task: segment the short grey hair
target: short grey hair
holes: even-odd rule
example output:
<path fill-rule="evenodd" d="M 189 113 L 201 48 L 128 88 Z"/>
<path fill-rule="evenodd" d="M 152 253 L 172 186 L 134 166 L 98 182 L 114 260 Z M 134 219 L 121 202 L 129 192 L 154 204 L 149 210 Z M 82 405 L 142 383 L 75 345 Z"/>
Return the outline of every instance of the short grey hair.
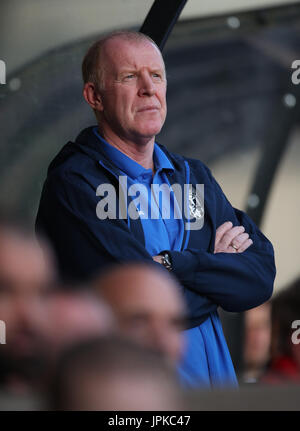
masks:
<path fill-rule="evenodd" d="M 88 82 L 92 82 L 96 86 L 98 90 L 104 90 L 104 68 L 101 62 L 101 53 L 106 42 L 112 39 L 117 38 L 121 38 L 128 41 L 137 42 L 143 42 L 147 41 L 153 44 L 158 50 L 160 52 L 158 45 L 148 36 L 140 32 L 129 30 L 122 30 L 116 31 L 110 33 L 93 43 L 94 44 L 90 47 L 85 56 L 82 63 L 82 76 L 84 84 Z"/>

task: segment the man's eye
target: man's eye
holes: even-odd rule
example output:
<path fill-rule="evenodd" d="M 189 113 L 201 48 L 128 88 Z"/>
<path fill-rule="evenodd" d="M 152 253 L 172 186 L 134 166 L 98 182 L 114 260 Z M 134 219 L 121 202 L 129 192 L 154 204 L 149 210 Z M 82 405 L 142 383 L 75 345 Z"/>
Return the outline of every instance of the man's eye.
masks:
<path fill-rule="evenodd" d="M 130 79 L 134 78 L 135 75 L 133 74 L 129 74 L 125 76 L 125 79 Z"/>

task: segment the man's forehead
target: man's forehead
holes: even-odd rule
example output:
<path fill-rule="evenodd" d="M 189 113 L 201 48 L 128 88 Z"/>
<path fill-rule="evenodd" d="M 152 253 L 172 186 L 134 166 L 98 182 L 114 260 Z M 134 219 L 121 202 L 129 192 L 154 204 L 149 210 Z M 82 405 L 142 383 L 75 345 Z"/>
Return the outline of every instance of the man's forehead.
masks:
<path fill-rule="evenodd" d="M 106 42 L 103 48 L 104 60 L 113 66 L 119 70 L 134 67 L 147 66 L 153 68 L 159 68 L 164 69 L 164 63 L 160 52 L 156 46 L 151 41 L 143 40 L 128 40 L 120 38 L 113 38 Z"/>
<path fill-rule="evenodd" d="M 175 291 L 175 286 L 164 286 L 163 282 L 155 284 L 156 279 L 148 280 L 146 278 L 143 284 L 136 279 L 136 283 L 129 283 L 129 280 L 123 278 L 122 282 L 108 286 L 104 292 L 104 298 L 106 294 L 111 301 L 123 309 L 123 311 L 142 312 L 148 313 L 153 311 L 159 313 L 162 309 L 163 312 L 180 313 L 184 310 L 184 307 Z"/>

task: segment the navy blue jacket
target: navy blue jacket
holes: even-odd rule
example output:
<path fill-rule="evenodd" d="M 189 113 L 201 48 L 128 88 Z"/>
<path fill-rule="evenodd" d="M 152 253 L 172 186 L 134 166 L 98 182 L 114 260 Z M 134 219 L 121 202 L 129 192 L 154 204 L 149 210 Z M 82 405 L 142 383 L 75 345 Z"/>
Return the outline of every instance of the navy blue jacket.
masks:
<path fill-rule="evenodd" d="M 246 214 L 232 207 L 209 170 L 201 161 L 190 159 L 168 152 L 166 147 L 160 146 L 174 166 L 175 172 L 168 177 L 170 184 L 204 184 L 205 198 L 205 228 L 210 230 L 210 242 L 203 247 L 203 229 L 186 231 L 181 251 L 170 251 L 173 265 L 173 272 L 180 282 L 189 309 L 190 327 L 197 326 L 207 318 L 208 314 L 220 306 L 226 311 L 241 312 L 259 305 L 268 300 L 272 294 L 275 275 L 274 251 L 270 242 Z M 118 176 L 123 174 L 101 153 L 101 144 L 90 127 L 81 132 L 74 143 L 68 142 L 50 164 L 47 177 L 43 189 L 36 222 L 37 232 L 49 238 L 56 253 L 61 273 L 64 279 L 70 281 L 80 281 L 89 279 L 110 263 L 133 261 L 146 261 L 153 262 L 152 257 L 146 250 L 141 220 L 112 219 L 100 220 L 96 214 L 96 206 L 100 199 L 96 195 L 96 188 L 103 183 L 112 183 L 118 193 Z M 232 221 L 233 225 L 243 225 L 254 242 L 244 253 L 214 253 L 215 230 L 226 221 Z"/>

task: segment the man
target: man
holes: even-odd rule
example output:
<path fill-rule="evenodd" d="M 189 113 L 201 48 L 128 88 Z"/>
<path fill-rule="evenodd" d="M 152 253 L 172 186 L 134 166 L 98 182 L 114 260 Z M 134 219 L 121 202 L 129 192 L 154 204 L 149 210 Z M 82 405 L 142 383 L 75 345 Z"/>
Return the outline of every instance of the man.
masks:
<path fill-rule="evenodd" d="M 1 222 L 0 229 L 0 320 L 5 323 L 6 331 L 6 344 L 0 345 L 0 380 L 2 388 L 14 394 L 26 394 L 39 386 L 41 377 L 45 370 L 47 351 L 48 301 L 49 294 L 55 282 L 55 273 L 53 259 L 47 247 L 39 245 L 33 235 L 20 228 Z"/>
<path fill-rule="evenodd" d="M 188 344 L 182 370 L 184 378 L 192 384 L 210 385 L 237 384 L 234 371 L 217 312 L 218 305 L 229 311 L 239 312 L 257 306 L 269 299 L 272 293 L 275 271 L 273 247 L 246 214 L 232 207 L 207 168 L 199 161 L 172 154 L 163 146 L 155 143 L 155 135 L 160 132 L 166 117 L 166 77 L 164 63 L 159 49 L 151 39 L 137 32 L 118 32 L 110 35 L 94 44 L 87 53 L 83 62 L 84 96 L 96 115 L 98 126 L 88 128 L 81 132 L 75 143 L 68 143 L 50 164 L 41 199 L 37 220 L 37 229 L 42 230 L 51 239 L 57 254 L 61 271 L 65 278 L 88 278 L 111 262 L 142 261 L 155 261 L 173 272 L 181 284 L 189 311 L 189 329 L 186 333 Z M 174 187 L 171 195 L 172 207 L 169 214 L 151 185 L 161 186 L 164 198 L 170 185 Z M 197 192 L 197 184 L 204 184 L 205 192 L 203 228 L 196 230 L 194 222 L 203 218 L 203 206 Z M 182 213 L 179 190 L 185 190 L 185 184 L 192 185 L 192 193 L 183 195 L 183 208 L 188 209 L 186 218 L 177 216 Z M 150 206 L 155 216 L 150 218 L 145 215 Z M 134 189 L 138 198 L 132 199 Z M 126 191 L 127 183 L 133 189 Z"/>
<path fill-rule="evenodd" d="M 271 305 L 269 301 L 245 313 L 244 323 L 245 327 L 244 358 L 245 369 L 243 377 L 243 381 L 246 383 L 254 383 L 258 381 L 265 372 L 268 362 L 270 358 L 271 338 L 272 323 L 271 320 Z"/>
<path fill-rule="evenodd" d="M 184 347 L 183 330 L 185 326 L 186 313 L 180 293 L 180 288 L 175 280 L 167 272 L 148 264 L 140 263 L 114 266 L 101 275 L 94 283 L 94 288 L 111 307 L 116 316 L 119 332 L 142 344 L 155 349 L 168 359 L 172 365 L 177 364 L 181 357 Z"/>
<path fill-rule="evenodd" d="M 49 406 L 52 410 L 125 411 L 159 411 L 181 410 L 185 408 L 183 397 L 178 386 L 172 367 L 158 354 L 127 339 L 110 336 L 111 337 L 93 338 L 79 343 L 66 350 L 59 360 L 49 388 Z M 112 425 L 132 425 L 132 422 L 124 423 L 112 423 Z"/>

